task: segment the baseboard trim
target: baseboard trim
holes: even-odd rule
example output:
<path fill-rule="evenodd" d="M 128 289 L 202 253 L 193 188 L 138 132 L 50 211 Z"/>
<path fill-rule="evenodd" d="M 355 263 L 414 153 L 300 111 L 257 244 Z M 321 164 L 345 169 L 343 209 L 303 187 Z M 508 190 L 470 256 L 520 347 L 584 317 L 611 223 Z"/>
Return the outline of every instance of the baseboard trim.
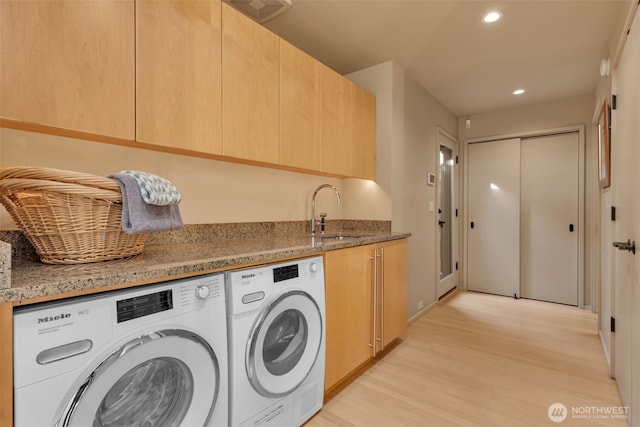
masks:
<path fill-rule="evenodd" d="M 609 369 L 609 372 L 611 372 L 611 363 L 609 351 L 604 340 L 604 339 L 601 329 L 600 331 L 599 329 L 598 334 L 600 338 L 601 344 L 605 357 L 607 365 Z"/>
<path fill-rule="evenodd" d="M 438 305 L 439 301 L 436 301 L 431 304 L 416 313 L 415 315 L 408 319 L 408 323 L 409 325 L 413 323 L 419 319 Z"/>

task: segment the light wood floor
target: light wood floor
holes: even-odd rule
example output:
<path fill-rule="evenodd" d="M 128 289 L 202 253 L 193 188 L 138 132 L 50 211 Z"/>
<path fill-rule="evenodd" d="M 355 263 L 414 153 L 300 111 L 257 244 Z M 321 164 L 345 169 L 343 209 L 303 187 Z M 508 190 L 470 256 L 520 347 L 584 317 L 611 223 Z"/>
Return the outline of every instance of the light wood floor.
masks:
<path fill-rule="evenodd" d="M 459 292 L 429 312 L 410 326 L 403 341 L 393 350 L 329 401 L 304 427 L 341 426 L 375 427 L 432 426 L 573 426 L 625 426 L 628 422 L 620 417 L 588 416 L 585 411 L 619 410 L 621 403 L 615 382 L 610 378 L 596 328 L 597 316 L 584 310 L 555 304 L 474 293 Z M 549 406 L 560 402 L 567 408 L 568 416 L 562 423 L 553 423 L 548 415 Z M 574 417 L 572 411 L 582 411 L 583 418 Z"/>

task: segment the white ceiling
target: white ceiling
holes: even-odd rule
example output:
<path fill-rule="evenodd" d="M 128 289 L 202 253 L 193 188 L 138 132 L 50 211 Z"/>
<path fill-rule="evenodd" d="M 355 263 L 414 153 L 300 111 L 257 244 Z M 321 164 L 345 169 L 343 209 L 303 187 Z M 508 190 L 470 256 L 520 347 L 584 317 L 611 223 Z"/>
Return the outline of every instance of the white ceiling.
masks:
<path fill-rule="evenodd" d="M 600 61 L 617 41 L 616 29 L 622 26 L 631 0 L 308 0 L 292 0 L 293 4 L 288 10 L 263 25 L 340 73 L 346 74 L 394 59 L 419 83 L 455 115 L 462 116 L 548 100 L 593 93 L 599 78 Z M 481 22 L 482 15 L 493 9 L 503 11 L 504 19 L 489 25 Z M 511 94 L 516 88 L 524 88 L 527 92 L 519 97 Z"/>

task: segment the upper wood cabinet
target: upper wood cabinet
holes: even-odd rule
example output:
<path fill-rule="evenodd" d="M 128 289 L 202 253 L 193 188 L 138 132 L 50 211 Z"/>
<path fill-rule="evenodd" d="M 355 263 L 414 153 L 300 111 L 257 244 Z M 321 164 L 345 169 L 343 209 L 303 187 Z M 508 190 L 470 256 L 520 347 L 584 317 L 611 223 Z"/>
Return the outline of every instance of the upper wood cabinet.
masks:
<path fill-rule="evenodd" d="M 242 159 L 274 164 L 280 164 L 279 133 L 279 37 L 229 6 L 222 3 L 222 82 L 223 86 L 222 109 L 223 155 Z"/>
<path fill-rule="evenodd" d="M 136 88 L 137 96 L 136 140 L 143 142 L 213 154 L 221 154 L 221 0 L 136 0 Z"/>
<path fill-rule="evenodd" d="M 282 39 L 280 45 L 280 133 L 281 165 L 319 171 L 321 163 L 321 140 L 320 117 L 321 98 L 320 79 L 320 63 L 299 49 Z"/>
<path fill-rule="evenodd" d="M 0 5 L 0 106 L 0 116 L 7 119 L 134 140 L 134 2 L 114 0 L 86 1 L 27 1 L 1 0 Z"/>
<path fill-rule="evenodd" d="M 349 177 L 368 179 L 375 179 L 376 100 L 374 96 L 339 74 L 325 66 L 321 66 L 320 76 L 321 86 L 321 142 L 322 158 L 321 171 Z"/>
<path fill-rule="evenodd" d="M 173 151 L 343 177 L 374 179 L 375 159 L 375 97 L 220 0 L 52 0 L 48 1 L 0 0 L 0 117 L 4 126 L 58 134 L 62 128 L 68 136 L 113 143 L 139 142 L 141 148 L 166 147 Z"/>
<path fill-rule="evenodd" d="M 352 105 L 351 94 L 351 87 L 353 83 L 326 66 L 320 65 L 321 94 L 321 171 L 344 176 L 352 176 L 354 169 L 352 165 L 354 151 L 351 112 Z"/>
<path fill-rule="evenodd" d="M 351 176 L 371 180 L 375 179 L 375 157 L 376 135 L 376 97 L 353 83 L 351 89 L 352 109 L 351 107 L 352 135 L 352 148 L 353 152 L 352 163 L 353 170 Z"/>

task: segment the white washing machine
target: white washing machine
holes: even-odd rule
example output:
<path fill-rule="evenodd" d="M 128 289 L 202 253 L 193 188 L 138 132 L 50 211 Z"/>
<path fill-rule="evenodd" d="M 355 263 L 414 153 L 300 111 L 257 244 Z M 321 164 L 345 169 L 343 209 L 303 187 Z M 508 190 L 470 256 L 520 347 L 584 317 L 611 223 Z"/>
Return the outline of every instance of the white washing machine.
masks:
<path fill-rule="evenodd" d="M 154 426 L 175 427 L 226 426 L 228 422 L 228 373 L 224 274 L 215 274 L 49 303 L 16 309 L 14 315 L 14 427 L 69 427 Z"/>
<path fill-rule="evenodd" d="M 226 272 L 230 378 L 230 427 L 283 427 L 300 426 L 323 406 L 325 363 L 325 299 L 323 261 L 321 256 L 255 268 Z"/>

